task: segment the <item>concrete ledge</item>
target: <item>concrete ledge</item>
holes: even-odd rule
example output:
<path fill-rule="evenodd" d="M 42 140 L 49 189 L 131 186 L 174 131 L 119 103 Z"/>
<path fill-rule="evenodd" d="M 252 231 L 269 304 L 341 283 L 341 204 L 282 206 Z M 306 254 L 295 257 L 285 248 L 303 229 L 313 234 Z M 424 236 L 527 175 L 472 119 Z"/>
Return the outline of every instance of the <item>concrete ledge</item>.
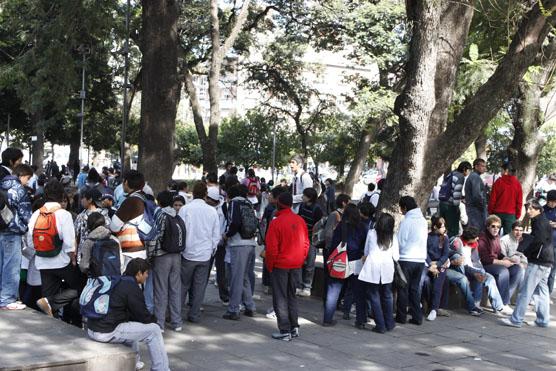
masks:
<path fill-rule="evenodd" d="M 30 309 L 20 311 L 0 311 L 0 367 L 0 371 L 22 370 L 91 371 L 128 370 L 135 370 L 135 354 L 130 348 L 123 345 L 98 343 L 87 338 L 83 331 L 79 329 Z"/>

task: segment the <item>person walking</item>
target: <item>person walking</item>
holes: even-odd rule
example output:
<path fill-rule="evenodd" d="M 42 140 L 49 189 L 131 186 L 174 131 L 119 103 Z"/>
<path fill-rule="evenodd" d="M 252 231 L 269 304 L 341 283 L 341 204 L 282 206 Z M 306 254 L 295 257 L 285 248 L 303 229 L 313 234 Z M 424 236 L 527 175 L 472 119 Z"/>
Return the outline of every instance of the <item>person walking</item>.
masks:
<path fill-rule="evenodd" d="M 279 332 L 273 333 L 272 338 L 280 340 L 289 341 L 294 337 L 299 337 L 298 308 L 296 294 L 296 277 L 304 262 L 308 253 L 309 243 L 307 228 L 303 219 L 292 212 L 293 198 L 290 193 L 283 193 L 278 196 L 277 205 L 278 211 L 275 218 L 271 221 L 266 237 L 265 264 L 270 273 L 272 285 L 273 306 L 276 314 Z"/>

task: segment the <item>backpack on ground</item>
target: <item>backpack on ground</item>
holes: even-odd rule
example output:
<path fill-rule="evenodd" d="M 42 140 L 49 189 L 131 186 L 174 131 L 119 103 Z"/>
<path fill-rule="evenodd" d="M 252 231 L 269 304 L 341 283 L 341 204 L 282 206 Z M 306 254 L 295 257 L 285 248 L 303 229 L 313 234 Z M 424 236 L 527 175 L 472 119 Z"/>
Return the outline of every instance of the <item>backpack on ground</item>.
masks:
<path fill-rule="evenodd" d="M 128 280 L 133 279 L 133 277 L 116 275 L 118 276 L 102 276 L 94 278 L 89 278 L 86 285 L 79 298 L 80 310 L 81 315 L 89 319 L 102 319 L 108 312 L 109 308 L 110 296 L 116 286 L 123 280 Z"/>
<path fill-rule="evenodd" d="M 250 239 L 256 236 L 256 234 L 258 227 L 258 220 L 255 214 L 253 206 L 249 201 L 244 200 L 234 201 L 238 203 L 241 220 L 240 234 L 243 239 Z"/>
<path fill-rule="evenodd" d="M 138 234 L 140 239 L 143 243 L 145 245 L 149 243 L 152 243 L 156 240 L 158 233 L 155 227 L 155 216 L 156 206 L 154 202 L 150 200 L 139 194 L 136 193 L 131 196 L 140 198 L 144 204 L 144 212 L 142 220 L 136 225 L 134 225 L 137 229 Z"/>
<path fill-rule="evenodd" d="M 338 246 L 333 250 L 326 261 L 327 267 L 330 277 L 338 279 L 345 279 L 351 275 L 348 258 L 347 249 L 347 244 L 344 242 L 340 242 Z"/>
<path fill-rule="evenodd" d="M 39 212 L 40 212 L 33 229 L 33 243 L 37 256 L 42 257 L 52 257 L 56 256 L 61 252 L 63 243 L 59 236 L 56 221 L 55 212 L 61 208 L 59 207 L 55 207 L 49 210 L 43 206 Z"/>
<path fill-rule="evenodd" d="M 248 178 L 248 186 L 247 184 L 248 191 L 248 195 L 251 196 L 258 196 L 260 192 L 257 179 L 253 180 L 250 178 Z"/>
<path fill-rule="evenodd" d="M 164 214 L 165 222 L 164 220 L 165 226 L 164 234 L 162 237 L 160 246 L 162 250 L 168 253 L 180 253 L 185 250 L 186 232 L 185 225 L 181 217 Z"/>
<path fill-rule="evenodd" d="M 452 196 L 453 190 L 453 172 L 451 172 L 445 176 L 443 180 L 442 184 L 440 188 L 438 197 L 439 201 L 443 201 L 444 202 L 449 201 Z"/>
<path fill-rule="evenodd" d="M 117 276 L 121 275 L 120 247 L 118 242 L 112 238 L 101 239 L 93 240 L 94 244 L 92 248 L 90 266 L 89 272 L 92 277 L 107 276 Z"/>

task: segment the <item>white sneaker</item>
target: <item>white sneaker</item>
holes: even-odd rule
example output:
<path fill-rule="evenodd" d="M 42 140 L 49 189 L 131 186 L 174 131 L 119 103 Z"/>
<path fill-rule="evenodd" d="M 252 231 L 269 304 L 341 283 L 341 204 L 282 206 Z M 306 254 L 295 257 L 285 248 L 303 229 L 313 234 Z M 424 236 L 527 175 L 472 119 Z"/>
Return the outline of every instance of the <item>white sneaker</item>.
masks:
<path fill-rule="evenodd" d="M 175 327 L 173 330 L 176 332 L 181 332 L 182 330 L 182 326 L 177 326 L 179 327 Z"/>
<path fill-rule="evenodd" d="M 434 321 L 436 319 L 437 315 L 437 314 L 436 310 L 431 310 L 431 311 L 428 316 L 427 319 L 429 321 Z"/>
<path fill-rule="evenodd" d="M 275 319 L 277 318 L 274 310 L 272 308 L 268 310 L 266 314 L 266 317 L 270 319 Z"/>
<path fill-rule="evenodd" d="M 521 325 L 513 323 L 509 318 L 505 318 L 500 320 L 501 324 L 512 327 L 519 328 L 521 327 Z"/>
<path fill-rule="evenodd" d="M 513 309 L 508 305 L 504 305 L 501 310 L 500 312 L 504 315 L 511 316 L 513 313 Z"/>
<path fill-rule="evenodd" d="M 26 307 L 26 305 L 19 302 L 14 302 L 2 307 L 0 307 L 0 309 L 5 310 L 24 310 Z"/>
<path fill-rule="evenodd" d="M 300 291 L 298 295 L 302 297 L 310 297 L 311 295 L 311 289 L 307 288 L 305 288 L 301 290 Z"/>
<path fill-rule="evenodd" d="M 135 369 L 138 370 L 142 370 L 144 368 L 145 364 L 142 362 L 140 361 L 136 363 Z"/>

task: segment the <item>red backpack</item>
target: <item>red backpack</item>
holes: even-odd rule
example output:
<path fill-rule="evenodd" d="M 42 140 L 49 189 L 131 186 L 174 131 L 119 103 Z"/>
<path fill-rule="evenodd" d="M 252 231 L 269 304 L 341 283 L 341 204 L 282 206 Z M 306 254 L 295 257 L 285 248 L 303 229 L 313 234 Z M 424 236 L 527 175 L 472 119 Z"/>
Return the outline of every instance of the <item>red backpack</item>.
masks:
<path fill-rule="evenodd" d="M 42 257 L 52 257 L 56 256 L 60 253 L 63 244 L 61 239 L 59 237 L 56 222 L 55 210 L 56 211 L 62 208 L 58 207 L 55 207 L 49 210 L 44 206 L 40 209 L 40 213 L 36 221 L 33 231 L 33 243 L 37 256 Z"/>
<path fill-rule="evenodd" d="M 332 251 L 326 262 L 328 270 L 330 277 L 338 279 L 344 279 L 350 276 L 351 274 L 349 267 L 349 264 L 347 250 L 347 244 L 344 242 L 340 242 L 338 246 Z"/>

